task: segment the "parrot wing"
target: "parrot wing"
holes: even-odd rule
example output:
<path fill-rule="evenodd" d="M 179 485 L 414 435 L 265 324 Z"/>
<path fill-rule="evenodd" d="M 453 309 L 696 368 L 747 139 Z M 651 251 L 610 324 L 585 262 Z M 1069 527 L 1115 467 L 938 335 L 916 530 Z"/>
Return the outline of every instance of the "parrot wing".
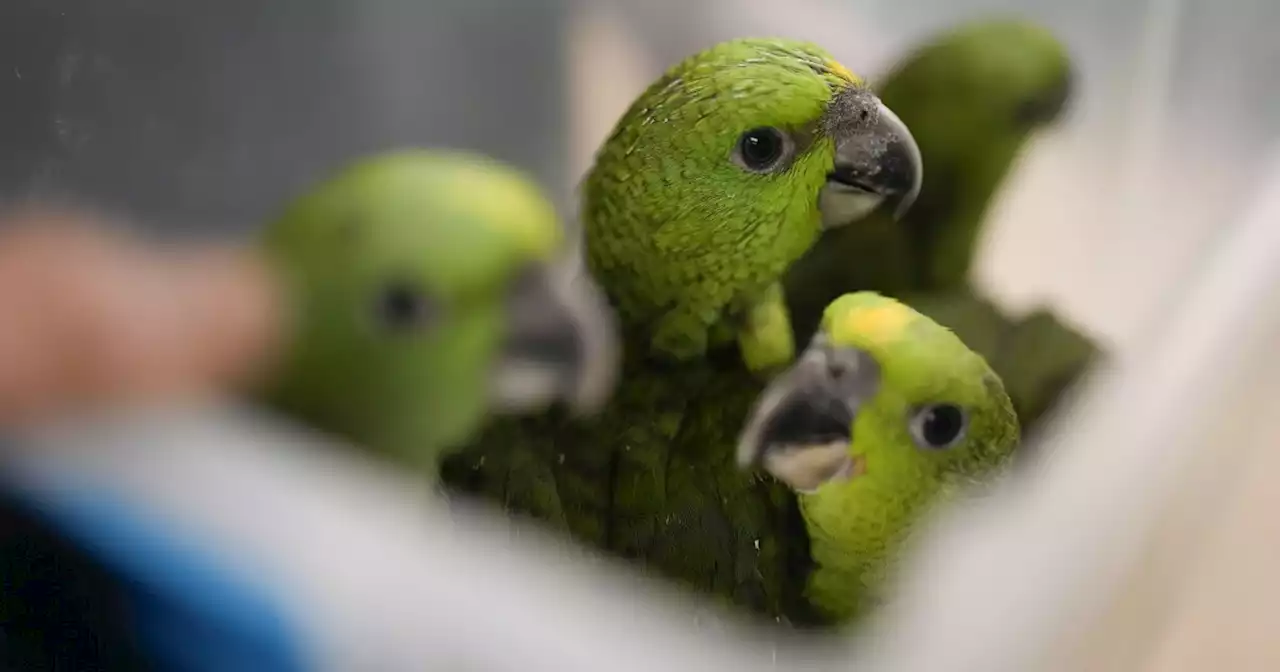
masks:
<path fill-rule="evenodd" d="M 662 371 L 647 371 L 636 361 L 624 364 L 623 379 L 627 381 L 599 413 L 590 417 L 574 417 L 555 407 L 543 416 L 505 419 L 493 423 L 480 437 L 442 463 L 441 475 L 447 488 L 454 492 L 478 496 L 502 507 L 510 513 L 531 516 L 593 547 L 608 548 L 616 535 L 615 526 L 629 526 L 618 511 L 617 502 L 632 503 L 633 507 L 655 507 L 664 493 L 662 466 L 666 464 L 670 447 L 683 419 L 689 385 L 663 379 Z"/>
<path fill-rule="evenodd" d="M 670 368 L 633 361 L 622 378 L 627 381 L 600 415 L 576 419 L 557 412 L 539 418 L 495 422 L 476 443 L 443 461 L 442 481 L 455 493 L 477 496 L 514 514 L 530 516 L 607 556 L 624 559 L 695 592 L 772 618 L 788 612 L 786 605 L 799 599 L 800 584 L 790 578 L 789 563 L 799 556 L 792 547 L 805 539 L 792 494 L 773 479 L 740 473 L 733 459 L 738 433 L 763 383 L 729 357 Z"/>
<path fill-rule="evenodd" d="M 1102 350 L 1090 339 L 1059 319 L 1049 309 L 1040 309 L 1014 325 L 1005 338 L 1003 346 L 993 361 L 993 366 L 1004 381 L 1024 427 L 1030 429 L 1052 408 L 1064 391 L 1077 381 L 1086 370 L 1103 355 Z"/>

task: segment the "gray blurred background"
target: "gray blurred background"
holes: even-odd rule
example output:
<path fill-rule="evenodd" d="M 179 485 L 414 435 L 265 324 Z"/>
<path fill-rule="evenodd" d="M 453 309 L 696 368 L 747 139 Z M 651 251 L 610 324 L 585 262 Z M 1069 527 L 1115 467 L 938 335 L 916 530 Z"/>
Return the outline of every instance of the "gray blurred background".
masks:
<path fill-rule="evenodd" d="M 406 144 L 472 147 L 527 167 L 551 183 L 564 180 L 564 3 L 553 1 L 472 0 L 451 2 L 308 0 L 5 0 L 0 8 L 0 192 L 12 196 L 35 190 L 103 205 L 142 217 L 161 230 L 252 229 L 291 193 L 353 155 Z"/>
<path fill-rule="evenodd" d="M 1166 300 L 1176 300 L 1177 280 L 1234 215 L 1251 190 L 1262 149 L 1280 128 L 1280 51 L 1274 38 L 1280 4 L 1268 1 L 1105 0 L 505 0 L 7 0 L 0 4 L 0 197 L 54 196 L 130 214 L 163 234 L 239 235 L 255 229 L 289 194 L 354 155 L 404 144 L 470 147 L 532 170 L 572 213 L 572 189 L 616 116 L 646 82 L 683 55 L 728 37 L 771 34 L 814 39 L 855 70 L 874 78 L 915 41 L 958 20 L 1012 12 L 1040 20 L 1058 32 L 1079 60 L 1083 86 L 1067 126 L 1034 144 L 998 206 L 981 262 L 980 278 L 1013 307 L 1048 301 L 1122 351 Z"/>

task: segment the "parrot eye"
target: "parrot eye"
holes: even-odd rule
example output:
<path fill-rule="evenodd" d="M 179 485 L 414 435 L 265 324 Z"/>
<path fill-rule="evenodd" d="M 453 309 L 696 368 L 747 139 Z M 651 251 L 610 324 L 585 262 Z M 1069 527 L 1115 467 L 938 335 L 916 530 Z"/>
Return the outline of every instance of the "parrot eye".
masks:
<path fill-rule="evenodd" d="M 415 285 L 403 282 L 394 282 L 384 287 L 377 296 L 374 308 L 378 325 L 390 331 L 404 331 L 420 329 L 432 322 L 436 312 L 434 302 Z"/>
<path fill-rule="evenodd" d="M 931 404 L 917 409 L 909 419 L 909 430 L 913 440 L 922 448 L 938 450 L 951 448 L 963 439 L 968 423 L 968 415 L 961 407 L 951 404 Z"/>
<path fill-rule="evenodd" d="M 742 167 L 753 172 L 767 172 L 776 168 L 790 151 L 788 137 L 779 130 L 771 127 L 763 127 L 749 130 L 741 136 L 735 151 L 735 158 Z"/>

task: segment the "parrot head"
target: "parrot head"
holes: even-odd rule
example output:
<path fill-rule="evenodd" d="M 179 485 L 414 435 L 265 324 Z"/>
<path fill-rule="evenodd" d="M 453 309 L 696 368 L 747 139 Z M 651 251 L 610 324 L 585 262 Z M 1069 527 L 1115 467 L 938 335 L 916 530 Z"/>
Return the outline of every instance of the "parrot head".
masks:
<path fill-rule="evenodd" d="M 761 397 L 740 441 L 738 459 L 742 467 L 758 464 L 801 494 L 899 487 L 904 492 L 919 489 L 921 483 L 980 478 L 1011 455 L 1018 438 L 1016 415 L 1000 380 L 981 356 L 968 349 L 953 332 L 897 301 L 870 291 L 841 296 L 827 308 L 821 329 L 793 367 L 772 382 Z"/>
<path fill-rule="evenodd" d="M 937 36 L 902 60 L 885 78 L 878 92 L 887 105 L 901 100 L 900 117 L 909 125 L 923 153 L 929 157 L 931 173 L 935 164 L 967 160 L 973 146 L 986 146 L 992 138 L 1008 136 L 1026 137 L 1029 133 L 1056 121 L 1063 114 L 1071 93 L 1074 78 L 1068 52 L 1052 32 L 1038 24 L 1021 20 L 1002 19 L 971 22 Z M 937 106 L 945 107 L 945 113 L 932 109 Z"/>
<path fill-rule="evenodd" d="M 584 184 L 584 224 L 589 262 L 610 294 L 623 294 L 620 312 L 667 309 L 689 295 L 722 295 L 723 303 L 774 281 L 815 240 L 821 229 L 845 225 L 882 206 L 900 214 L 910 208 L 923 181 L 920 155 L 910 131 L 857 77 L 819 46 L 785 39 L 737 39 L 713 46 L 678 63 L 645 90 L 622 117 L 600 150 Z"/>
<path fill-rule="evenodd" d="M 922 261 L 930 286 L 952 286 L 966 280 L 978 231 L 991 199 L 1031 137 L 1061 119 L 1071 95 L 1074 77 L 1069 56 L 1063 44 L 1043 26 L 1022 20 L 996 19 L 970 22 L 935 37 L 898 64 L 877 88 L 881 97 L 911 129 L 928 164 L 930 177 L 906 223 L 911 236 L 938 238 L 928 246 L 935 258 Z"/>
<path fill-rule="evenodd" d="M 603 299 L 586 277 L 571 278 L 571 267 L 563 261 L 563 229 L 553 207 L 530 181 L 517 170 L 491 160 L 462 153 L 409 150 L 367 158 L 337 173 L 288 206 L 265 234 L 264 247 L 291 291 L 295 331 L 267 395 L 268 401 L 323 430 L 339 433 L 377 451 L 431 463 L 441 451 L 468 438 L 488 412 L 526 413 L 559 399 L 588 412 L 600 404 L 611 390 L 615 356 L 610 313 Z"/>
<path fill-rule="evenodd" d="M 1015 411 L 1001 381 L 981 356 L 968 349 L 954 333 L 898 301 L 868 291 L 841 296 L 828 307 L 818 334 L 795 364 L 766 388 L 753 410 L 739 443 L 738 464 L 748 468 L 758 465 L 797 492 L 800 512 L 809 535 L 809 552 L 814 565 L 805 589 L 810 604 L 837 621 L 852 619 L 882 598 L 883 581 L 903 540 L 930 507 L 952 493 L 994 477 L 1008 465 L 1020 436 Z"/>

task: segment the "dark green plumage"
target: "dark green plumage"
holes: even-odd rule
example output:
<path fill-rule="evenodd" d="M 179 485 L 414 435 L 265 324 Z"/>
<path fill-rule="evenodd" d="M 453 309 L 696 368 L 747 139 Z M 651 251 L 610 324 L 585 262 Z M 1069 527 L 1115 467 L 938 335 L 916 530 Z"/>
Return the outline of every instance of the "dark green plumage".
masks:
<path fill-rule="evenodd" d="M 795 524 L 792 496 L 771 478 L 744 474 L 735 467 L 732 456 L 737 435 L 762 384 L 741 366 L 731 349 L 719 357 L 676 367 L 654 367 L 646 357 L 632 355 L 623 366 L 623 388 L 603 414 L 585 422 L 560 413 L 494 425 L 470 451 L 445 461 L 444 481 L 454 487 L 498 502 L 511 513 L 528 515 L 567 531 L 582 543 L 643 564 L 696 590 L 723 597 L 740 606 L 771 617 L 785 613 L 799 586 L 790 580 L 786 526 Z"/>

